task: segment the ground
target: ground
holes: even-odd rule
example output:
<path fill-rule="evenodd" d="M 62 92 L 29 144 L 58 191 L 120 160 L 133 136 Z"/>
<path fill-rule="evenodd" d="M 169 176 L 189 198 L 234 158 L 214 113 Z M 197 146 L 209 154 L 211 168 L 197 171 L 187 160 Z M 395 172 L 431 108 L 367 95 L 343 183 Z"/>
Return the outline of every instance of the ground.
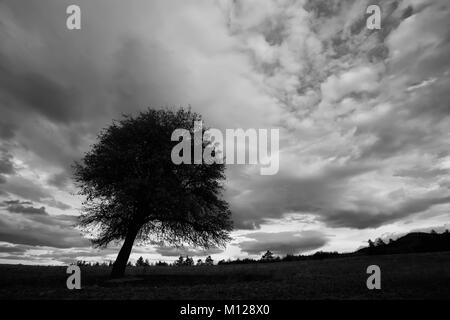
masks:
<path fill-rule="evenodd" d="M 81 290 L 67 290 L 66 285 L 66 267 L 11 265 L 0 265 L 0 299 L 190 299 L 273 299 L 277 300 L 292 299 L 450 299 L 450 251 L 440 253 L 405 254 L 378 256 L 366 256 L 319 260 L 241 265 L 231 265 L 191 267 L 134 267 L 127 270 L 127 281 L 108 281 L 109 267 L 81 267 Z M 366 281 L 369 276 L 366 272 L 367 266 L 377 264 L 381 269 L 381 290 L 367 290 Z"/>

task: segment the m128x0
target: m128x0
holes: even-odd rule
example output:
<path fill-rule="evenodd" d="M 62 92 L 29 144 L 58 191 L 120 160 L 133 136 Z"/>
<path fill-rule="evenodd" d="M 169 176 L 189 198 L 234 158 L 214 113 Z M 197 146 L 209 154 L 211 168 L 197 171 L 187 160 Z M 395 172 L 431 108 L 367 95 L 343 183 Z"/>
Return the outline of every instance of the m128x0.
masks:
<path fill-rule="evenodd" d="M 224 314 L 227 315 L 227 314 L 234 315 L 267 315 L 270 313 L 270 309 L 269 305 L 241 305 L 237 304 L 235 305 L 225 305 Z"/>

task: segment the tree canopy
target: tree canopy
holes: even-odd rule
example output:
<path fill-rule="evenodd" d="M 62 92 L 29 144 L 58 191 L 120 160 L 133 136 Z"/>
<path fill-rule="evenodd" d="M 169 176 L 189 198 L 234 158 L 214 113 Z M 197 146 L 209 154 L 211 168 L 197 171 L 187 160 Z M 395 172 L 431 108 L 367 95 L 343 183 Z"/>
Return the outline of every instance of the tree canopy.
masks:
<path fill-rule="evenodd" d="M 188 109 L 179 109 L 178 111 L 149 109 L 135 117 L 127 115 L 101 131 L 96 142 L 82 160 L 74 164 L 74 178 L 85 200 L 83 204 L 83 212 L 80 218 L 80 225 L 84 231 L 90 234 L 94 245 L 103 247 L 114 241 L 126 240 L 114 266 L 119 264 L 119 258 L 126 259 L 123 270 L 127 260 L 135 239 L 163 245 L 178 246 L 185 244 L 207 248 L 224 245 L 232 228 L 231 214 L 227 202 L 222 199 L 222 194 L 225 168 L 223 164 L 174 164 L 171 159 L 171 151 L 176 142 L 171 141 L 172 132 L 176 129 L 185 129 L 194 134 L 194 121 L 200 121 L 202 117 Z M 199 142 L 192 140 L 190 144 L 201 143 L 203 148 L 212 145 L 208 140 Z M 118 276 L 123 275 L 122 270 L 113 271 Z"/>

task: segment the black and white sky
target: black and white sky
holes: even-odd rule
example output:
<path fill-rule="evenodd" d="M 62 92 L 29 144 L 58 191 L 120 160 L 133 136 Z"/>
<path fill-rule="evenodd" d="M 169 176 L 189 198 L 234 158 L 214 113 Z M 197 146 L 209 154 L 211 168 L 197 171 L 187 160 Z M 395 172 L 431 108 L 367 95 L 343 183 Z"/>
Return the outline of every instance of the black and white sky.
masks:
<path fill-rule="evenodd" d="M 450 3 L 446 0 L 337 1 L 333 0 L 156 0 L 149 1 L 89 0 L 0 0 L 0 263 L 65 264 L 75 259 L 96 260 L 114 260 L 118 247 L 96 251 L 74 226 L 82 202 L 71 180 L 71 164 L 86 152 L 100 130 L 125 113 L 136 113 L 149 107 L 190 106 L 202 115 L 209 126 L 217 128 L 280 128 L 280 170 L 276 176 L 262 176 L 254 166 L 228 166 L 225 197 L 231 205 L 235 227 L 232 241 L 225 250 L 176 249 L 163 247 L 139 246 L 133 250 L 132 260 L 141 255 L 150 259 L 172 260 L 182 253 L 200 257 L 211 253 L 214 259 L 258 256 L 268 248 L 278 254 L 313 252 L 319 250 L 351 251 L 365 245 L 368 238 L 392 236 L 419 229 L 444 228 L 450 225 Z M 382 8 L 382 30 L 367 30 L 365 9 L 373 3 Z M 67 30 L 66 9 L 72 3 L 81 7 L 82 30 Z"/>

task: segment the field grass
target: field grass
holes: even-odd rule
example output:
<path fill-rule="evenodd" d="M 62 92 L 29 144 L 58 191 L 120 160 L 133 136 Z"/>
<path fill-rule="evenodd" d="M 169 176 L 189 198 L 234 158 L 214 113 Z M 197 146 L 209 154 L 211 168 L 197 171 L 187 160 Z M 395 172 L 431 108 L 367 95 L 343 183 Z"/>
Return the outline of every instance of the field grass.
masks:
<path fill-rule="evenodd" d="M 436 253 L 408 254 L 352 257 L 322 260 L 272 263 L 264 264 L 187 267 L 165 267 L 129 268 L 126 273 L 130 281 L 118 282 L 107 281 L 110 269 L 106 267 L 81 267 L 82 290 L 67 290 L 66 285 L 66 267 L 52 267 L 13 265 L 0 265 L 0 299 L 200 299 L 272 299 L 276 300 L 295 299 L 450 299 L 450 252 Z M 368 290 L 366 286 L 366 267 L 373 264 L 381 266 L 381 290 Z"/>

